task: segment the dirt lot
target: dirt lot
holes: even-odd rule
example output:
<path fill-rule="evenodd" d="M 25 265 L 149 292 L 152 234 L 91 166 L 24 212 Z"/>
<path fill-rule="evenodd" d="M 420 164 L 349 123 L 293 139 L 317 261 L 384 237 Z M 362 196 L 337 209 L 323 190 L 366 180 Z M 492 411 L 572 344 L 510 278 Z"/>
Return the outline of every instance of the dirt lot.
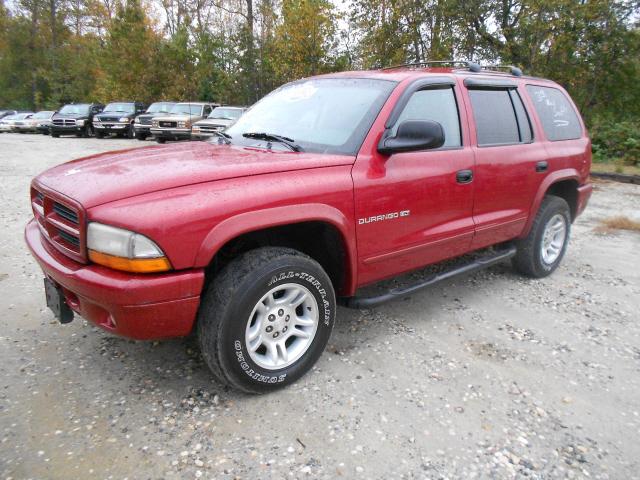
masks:
<path fill-rule="evenodd" d="M 31 177 L 49 166 L 90 153 L 141 145 L 136 140 L 56 139 L 33 135 L 1 134 L 0 139 L 1 194 L 4 206 L 0 214 L 0 474 L 3 479 L 89 479 L 358 478 L 640 478 L 640 233 L 621 231 L 604 234 L 593 231 L 602 219 L 622 214 L 640 220 L 640 186 L 599 182 L 587 212 L 576 222 L 567 257 L 556 274 L 540 282 L 515 276 L 508 264 L 443 284 L 405 300 L 370 311 L 340 310 L 330 346 L 312 373 L 287 390 L 265 396 L 247 396 L 225 390 L 213 381 L 191 340 L 139 343 L 111 337 L 79 319 L 66 326 L 56 323 L 45 305 L 40 272 L 23 243 L 22 230 L 30 215 L 28 188 Z"/>

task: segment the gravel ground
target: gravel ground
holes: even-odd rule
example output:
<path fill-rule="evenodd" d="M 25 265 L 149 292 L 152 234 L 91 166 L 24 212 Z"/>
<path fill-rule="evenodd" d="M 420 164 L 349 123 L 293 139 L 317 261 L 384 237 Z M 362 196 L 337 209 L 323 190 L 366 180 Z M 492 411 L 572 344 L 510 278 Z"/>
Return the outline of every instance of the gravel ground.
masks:
<path fill-rule="evenodd" d="M 0 473 L 3 479 L 90 479 L 361 478 L 640 478 L 640 234 L 631 232 L 595 233 L 599 220 L 622 213 L 640 220 L 640 186 L 598 182 L 588 211 L 576 222 L 566 260 L 552 277 L 538 281 L 519 278 L 507 264 L 436 286 L 407 299 L 369 311 L 338 310 L 338 322 L 327 350 L 312 372 L 288 389 L 265 396 L 248 396 L 226 390 L 212 380 L 191 339 L 146 344 L 112 337 L 79 319 L 68 325 L 58 325 L 45 307 L 41 273 L 23 243 L 22 230 L 29 217 L 28 187 L 30 179 L 45 168 L 89 153 L 140 146 L 139 141 L 84 139 L 4 134 L 0 136 L 1 195 L 5 206 L 0 213 Z"/>

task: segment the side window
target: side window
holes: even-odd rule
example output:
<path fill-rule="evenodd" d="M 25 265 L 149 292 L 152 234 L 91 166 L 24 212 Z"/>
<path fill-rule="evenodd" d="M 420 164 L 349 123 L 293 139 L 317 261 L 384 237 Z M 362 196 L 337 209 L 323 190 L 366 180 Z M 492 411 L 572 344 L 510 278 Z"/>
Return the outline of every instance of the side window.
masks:
<path fill-rule="evenodd" d="M 567 140 L 580 138 L 582 134 L 582 129 L 577 114 L 568 100 L 560 90 L 549 87 L 543 87 L 532 85 L 527 85 L 526 88 L 533 101 L 534 107 L 539 118 L 546 136 L 551 141 Z"/>
<path fill-rule="evenodd" d="M 533 140 L 533 136 L 531 124 L 525 108 L 521 99 L 518 93 L 515 89 L 509 90 L 509 91 L 515 111 L 518 124 L 520 139 L 521 143 L 528 143 Z"/>
<path fill-rule="evenodd" d="M 438 122 L 442 125 L 445 135 L 445 142 L 443 147 L 456 147 L 461 146 L 460 124 L 457 106 L 455 96 L 452 88 L 448 87 L 443 89 L 429 89 L 417 91 L 412 95 L 393 128 L 392 133 L 394 136 L 400 123 L 407 120 L 429 120 Z"/>
<path fill-rule="evenodd" d="M 510 91 L 506 89 L 496 90 L 475 90 L 469 90 L 477 134 L 477 141 L 479 146 L 496 145 L 504 145 L 520 143 L 520 131 Z"/>

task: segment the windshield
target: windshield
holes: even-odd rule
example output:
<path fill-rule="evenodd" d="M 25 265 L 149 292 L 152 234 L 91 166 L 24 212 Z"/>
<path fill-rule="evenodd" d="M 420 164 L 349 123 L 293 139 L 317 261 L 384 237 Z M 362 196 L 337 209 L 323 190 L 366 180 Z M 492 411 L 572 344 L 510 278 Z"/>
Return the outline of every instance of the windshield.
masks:
<path fill-rule="evenodd" d="M 47 119 L 51 117 L 54 112 L 50 111 L 41 111 L 37 113 L 31 118 L 36 119 Z"/>
<path fill-rule="evenodd" d="M 104 108 L 103 113 L 109 112 L 124 113 L 135 113 L 135 105 L 132 103 L 110 103 Z"/>
<path fill-rule="evenodd" d="M 172 114 L 180 114 L 201 115 L 202 105 L 184 103 L 180 103 L 174 105 L 170 112 Z"/>
<path fill-rule="evenodd" d="M 304 80 L 284 85 L 261 100 L 239 118 L 237 122 L 225 132 L 232 137 L 232 142 L 244 145 L 255 145 L 257 140 L 244 138 L 242 134 L 255 133 L 268 133 L 290 138 L 306 151 L 320 153 L 356 154 L 373 122 L 396 83 L 384 80 L 345 78 L 319 78 L 321 79 Z"/>
<path fill-rule="evenodd" d="M 65 114 L 88 114 L 90 106 L 89 104 L 73 104 L 69 105 L 65 105 L 58 113 Z"/>
<path fill-rule="evenodd" d="M 216 119 L 235 120 L 239 118 L 243 113 L 241 109 L 237 108 L 233 108 L 217 107 L 211 113 L 208 117 L 210 119 Z"/>
<path fill-rule="evenodd" d="M 170 102 L 158 102 L 151 104 L 147 110 L 146 109 L 146 113 L 166 113 L 170 112 L 172 108 L 175 104 Z"/>

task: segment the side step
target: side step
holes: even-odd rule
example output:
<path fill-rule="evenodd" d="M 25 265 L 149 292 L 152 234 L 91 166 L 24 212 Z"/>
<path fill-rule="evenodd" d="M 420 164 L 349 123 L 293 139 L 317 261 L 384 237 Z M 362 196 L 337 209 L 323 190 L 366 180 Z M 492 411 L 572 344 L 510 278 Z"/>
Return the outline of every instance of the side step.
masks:
<path fill-rule="evenodd" d="M 397 299 L 442 281 L 461 274 L 471 273 L 488 267 L 513 257 L 516 253 L 516 246 L 509 246 L 509 247 L 476 259 L 470 262 L 440 273 L 432 275 L 425 280 L 413 285 L 406 287 L 392 289 L 382 295 L 374 297 L 344 297 L 339 300 L 340 304 L 348 308 L 359 309 L 366 309 L 374 307 L 392 300 Z"/>

